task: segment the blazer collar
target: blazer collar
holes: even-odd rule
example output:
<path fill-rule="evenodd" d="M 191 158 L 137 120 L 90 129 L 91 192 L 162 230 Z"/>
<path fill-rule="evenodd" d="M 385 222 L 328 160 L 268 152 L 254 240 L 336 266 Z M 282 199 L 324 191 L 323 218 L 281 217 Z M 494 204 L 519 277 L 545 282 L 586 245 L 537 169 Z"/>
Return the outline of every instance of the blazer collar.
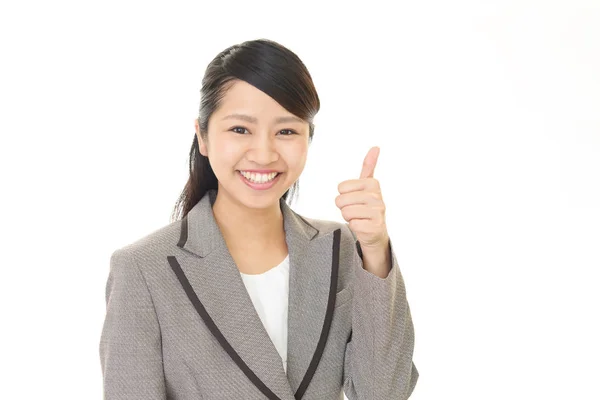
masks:
<path fill-rule="evenodd" d="M 182 228 L 178 246 L 201 257 L 205 257 L 214 250 L 222 251 L 226 249 L 226 245 L 215 219 L 212 210 L 217 194 L 217 189 L 210 189 L 192 209 L 187 213 L 187 230 Z M 286 234 L 286 240 L 291 239 L 294 243 L 299 242 L 307 242 L 311 240 L 319 234 L 319 230 L 293 211 L 282 198 L 279 202 L 284 219 L 284 227 Z"/>
<path fill-rule="evenodd" d="M 253 384 L 270 399 L 299 400 L 306 390 L 315 372 L 325 345 L 331 322 L 337 289 L 340 237 L 342 231 L 333 224 L 323 224 L 330 229 L 318 229 L 292 210 L 284 200 L 280 199 L 290 263 L 288 311 L 288 335 L 287 376 L 284 370 L 281 358 L 264 327 L 255 309 L 236 265 L 230 254 L 212 211 L 217 191 L 211 188 L 182 220 L 178 246 L 191 256 L 168 256 L 169 263 L 194 307 L 219 343 Z"/>

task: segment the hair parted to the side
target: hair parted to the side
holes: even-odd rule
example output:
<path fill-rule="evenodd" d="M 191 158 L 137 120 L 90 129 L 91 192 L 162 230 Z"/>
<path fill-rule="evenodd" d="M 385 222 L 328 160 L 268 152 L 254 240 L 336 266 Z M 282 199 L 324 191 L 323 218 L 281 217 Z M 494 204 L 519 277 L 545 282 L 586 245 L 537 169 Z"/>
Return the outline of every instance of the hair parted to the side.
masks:
<path fill-rule="evenodd" d="M 257 39 L 234 45 L 220 52 L 208 65 L 202 80 L 200 107 L 198 119 L 202 140 L 208 141 L 208 125 L 211 115 L 218 109 L 227 90 L 238 80 L 242 80 L 252 85 L 272 98 L 288 111 L 309 123 L 309 143 L 313 141 L 314 129 L 313 119 L 320 109 L 320 102 L 310 74 L 304 64 L 297 55 L 277 42 L 266 39 Z M 171 222 L 182 219 L 210 189 L 218 189 L 218 182 L 207 158 L 200 153 L 198 140 L 195 132 L 189 155 L 189 178 L 177 201 L 171 217 Z M 281 197 L 289 204 L 297 194 L 299 187 L 298 179 Z"/>

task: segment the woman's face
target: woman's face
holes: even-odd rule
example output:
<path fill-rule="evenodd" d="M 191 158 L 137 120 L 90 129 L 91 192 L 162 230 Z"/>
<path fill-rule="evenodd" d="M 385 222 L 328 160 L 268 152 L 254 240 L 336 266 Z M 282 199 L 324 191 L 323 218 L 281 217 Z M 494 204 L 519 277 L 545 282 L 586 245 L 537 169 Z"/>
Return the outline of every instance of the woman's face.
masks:
<path fill-rule="evenodd" d="M 308 122 L 300 120 L 263 92 L 244 81 L 236 80 L 224 96 L 221 106 L 210 117 L 208 129 L 208 143 L 204 142 L 200 136 L 198 122 L 195 121 L 200 153 L 208 157 L 211 166 L 219 182 L 218 192 L 250 208 L 267 208 L 275 205 L 279 206 L 279 199 L 298 179 L 304 168 L 307 156 L 309 137 L 309 127 Z M 271 187 L 263 190 L 258 190 L 246 184 L 241 172 L 248 170 L 273 170 L 279 173 Z M 239 114 L 249 117 L 231 116 L 234 114 Z M 285 121 L 277 121 L 284 116 Z"/>

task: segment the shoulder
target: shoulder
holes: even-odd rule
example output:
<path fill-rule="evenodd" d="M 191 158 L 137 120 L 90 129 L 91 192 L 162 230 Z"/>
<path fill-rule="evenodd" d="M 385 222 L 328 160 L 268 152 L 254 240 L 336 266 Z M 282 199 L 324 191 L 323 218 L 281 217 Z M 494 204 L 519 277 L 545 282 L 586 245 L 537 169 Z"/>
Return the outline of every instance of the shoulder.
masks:
<path fill-rule="evenodd" d="M 182 220 L 177 220 L 162 226 L 150 232 L 127 243 L 121 247 L 113 251 L 111 258 L 116 254 L 125 254 L 138 261 L 149 261 L 158 257 L 171 254 L 176 250 L 181 230 Z"/>

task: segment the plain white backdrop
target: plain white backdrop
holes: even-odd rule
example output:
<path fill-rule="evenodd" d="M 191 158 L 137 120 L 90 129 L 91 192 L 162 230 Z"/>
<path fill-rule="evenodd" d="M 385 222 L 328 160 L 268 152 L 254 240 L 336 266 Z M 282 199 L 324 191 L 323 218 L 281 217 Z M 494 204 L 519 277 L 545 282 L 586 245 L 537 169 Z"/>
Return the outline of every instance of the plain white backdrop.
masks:
<path fill-rule="evenodd" d="M 321 110 L 315 119 L 316 131 L 294 209 L 304 216 L 344 221 L 334 202 L 339 182 L 359 177 L 364 156 L 372 145 L 382 148 L 374 177 L 379 179 L 387 209 L 387 223 L 405 282 L 416 333 L 414 359 L 421 376 L 411 399 L 600 399 L 600 291 L 600 3 L 596 1 L 533 1 L 309 2 L 147 2 L 123 1 L 6 1 L 0 7 L 0 150 L 3 275 L 0 296 L 3 354 L 3 399 L 102 399 L 102 381 L 98 349 L 105 308 L 105 288 L 111 252 L 169 223 L 170 214 L 187 178 L 187 160 L 199 104 L 199 89 L 206 66 L 218 52 L 234 44 L 263 37 L 274 40 L 294 51 L 307 65 L 320 96 Z"/>

